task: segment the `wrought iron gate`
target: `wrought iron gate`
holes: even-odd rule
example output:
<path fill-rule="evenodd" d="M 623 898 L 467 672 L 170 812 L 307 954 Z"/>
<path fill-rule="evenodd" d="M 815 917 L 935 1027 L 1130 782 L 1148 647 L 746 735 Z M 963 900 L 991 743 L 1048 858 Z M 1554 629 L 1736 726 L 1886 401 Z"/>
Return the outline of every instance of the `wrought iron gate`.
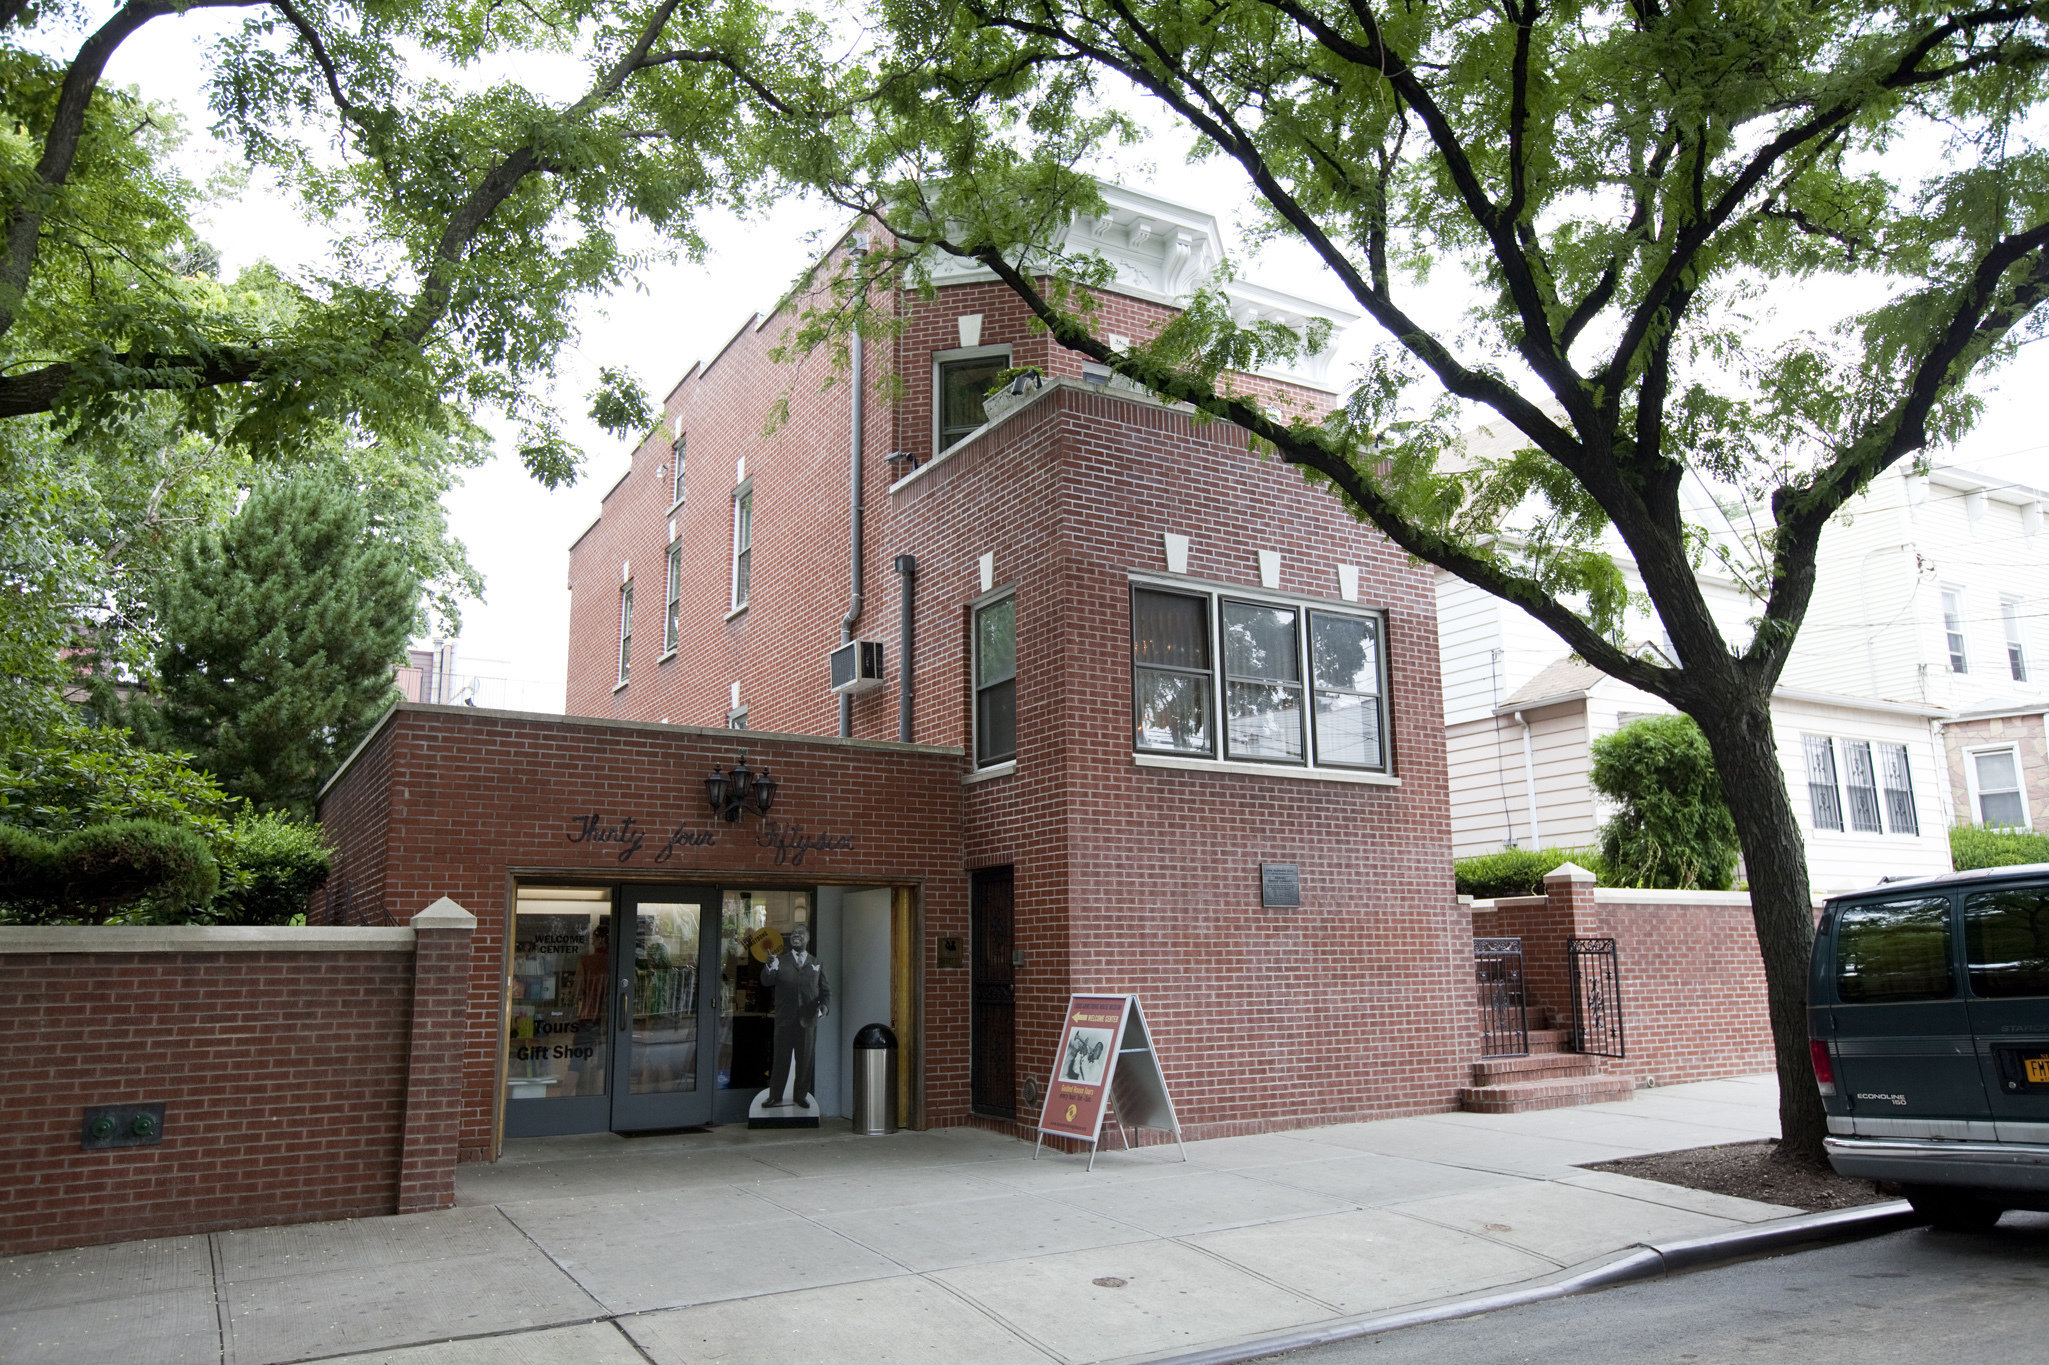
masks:
<path fill-rule="evenodd" d="M 1617 1058 L 1626 1056 L 1616 943 L 1614 937 L 1568 939 L 1568 955 L 1572 987 L 1575 1050 L 1583 1054 Z"/>
<path fill-rule="evenodd" d="M 1482 1057 L 1527 1056 L 1529 1049 L 1521 938 L 1486 938 L 1473 941 L 1478 996 L 1482 1018 Z"/>
<path fill-rule="evenodd" d="M 1016 1118 L 1015 1016 L 1013 950 L 1014 872 L 1009 866 L 979 870 L 973 874 L 971 905 L 971 1108 L 977 1113 L 1006 1118 Z"/>

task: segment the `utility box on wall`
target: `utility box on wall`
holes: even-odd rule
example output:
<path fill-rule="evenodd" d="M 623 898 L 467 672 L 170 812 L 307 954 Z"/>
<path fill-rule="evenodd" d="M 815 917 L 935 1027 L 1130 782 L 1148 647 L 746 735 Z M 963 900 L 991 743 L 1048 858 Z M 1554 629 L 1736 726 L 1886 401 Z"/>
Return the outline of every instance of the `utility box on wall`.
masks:
<path fill-rule="evenodd" d="M 831 688 L 835 693 L 849 695 L 864 693 L 884 685 L 884 645 L 878 641 L 855 640 L 847 643 L 834 650 L 830 656 Z"/>

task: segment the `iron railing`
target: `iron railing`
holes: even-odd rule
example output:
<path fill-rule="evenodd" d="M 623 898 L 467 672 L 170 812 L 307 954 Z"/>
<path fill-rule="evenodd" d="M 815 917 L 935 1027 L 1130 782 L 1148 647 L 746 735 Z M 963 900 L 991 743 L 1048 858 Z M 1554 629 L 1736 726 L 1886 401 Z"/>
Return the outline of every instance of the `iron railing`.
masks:
<path fill-rule="evenodd" d="M 1610 938 L 1569 938 L 1568 955 L 1572 987 L 1574 1047 L 1581 1054 L 1618 1058 L 1626 1056 L 1616 939 Z"/>
<path fill-rule="evenodd" d="M 1486 938 L 1472 941 L 1482 1021 L 1482 1057 L 1525 1056 L 1529 1051 L 1522 943 L 1520 938 Z"/>

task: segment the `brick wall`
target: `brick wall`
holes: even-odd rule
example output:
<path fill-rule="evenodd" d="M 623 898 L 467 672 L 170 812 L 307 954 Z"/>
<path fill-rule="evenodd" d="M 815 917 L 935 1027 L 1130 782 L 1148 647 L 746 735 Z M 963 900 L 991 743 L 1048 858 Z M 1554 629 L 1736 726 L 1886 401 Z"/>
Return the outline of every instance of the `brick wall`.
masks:
<path fill-rule="evenodd" d="M 1474 935 L 1522 937 L 1529 1004 L 1546 1008 L 1569 1028 L 1572 1002 L 1565 941 L 1572 936 L 1616 939 L 1627 1057 L 1601 1062 L 1601 1070 L 1646 1084 L 1669 1084 L 1770 1071 L 1775 1065 L 1762 965 L 1748 896 L 1742 893 L 1634 891 L 1602 888 L 1556 875 L 1547 880 L 1547 895 L 1474 903 Z"/>
<path fill-rule="evenodd" d="M 0 1255 L 214 1229 L 375 1215 L 448 1205 L 453 1199 L 454 1145 L 434 1145 L 430 1097 L 452 1069 L 446 1039 L 419 1026 L 463 1008 L 440 964 L 469 936 L 456 926 L 420 935 L 435 942 L 416 964 L 413 930 L 66 928 L 0 928 L 0 997 L 10 1001 L 10 1044 L 24 1074 L 0 1114 Z M 162 1141 L 157 1146 L 81 1151 L 85 1106 L 160 1102 L 167 1106 Z"/>

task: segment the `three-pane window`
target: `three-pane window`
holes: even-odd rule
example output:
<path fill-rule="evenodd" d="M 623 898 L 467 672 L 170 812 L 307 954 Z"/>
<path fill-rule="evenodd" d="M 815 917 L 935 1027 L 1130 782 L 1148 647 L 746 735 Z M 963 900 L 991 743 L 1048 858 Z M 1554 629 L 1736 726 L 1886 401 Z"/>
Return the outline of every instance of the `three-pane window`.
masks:
<path fill-rule="evenodd" d="M 975 694 L 975 746 L 977 767 L 1012 761 L 1016 755 L 1016 656 L 1015 597 L 1006 597 L 976 609 L 973 614 Z"/>
<path fill-rule="evenodd" d="M 737 494 L 734 499 L 732 585 L 732 607 L 735 611 L 748 604 L 751 580 L 752 495 L 750 488 Z"/>
<path fill-rule="evenodd" d="M 1813 830 L 1851 831 L 1916 836 L 1919 832 L 1908 750 L 1905 745 L 1807 734 L 1802 739 Z"/>
<path fill-rule="evenodd" d="M 1144 751 L 1251 762 L 1386 771 L 1382 625 L 1376 616 L 1204 593 L 1135 587 L 1132 602 L 1134 748 Z M 1221 650 L 1211 646 L 1215 634 L 1221 634 Z"/>

